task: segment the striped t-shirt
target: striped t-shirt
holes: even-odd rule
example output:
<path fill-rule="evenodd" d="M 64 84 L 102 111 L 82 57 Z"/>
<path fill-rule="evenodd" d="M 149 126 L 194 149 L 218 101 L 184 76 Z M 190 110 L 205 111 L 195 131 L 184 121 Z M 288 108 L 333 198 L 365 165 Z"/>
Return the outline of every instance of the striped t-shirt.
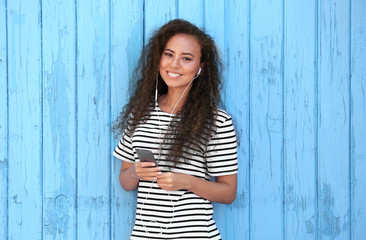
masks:
<path fill-rule="evenodd" d="M 167 146 L 158 146 L 162 143 L 164 135 L 167 131 L 169 122 L 180 121 L 178 116 L 164 112 L 156 105 L 150 112 L 146 122 L 138 125 L 132 134 L 126 130 L 114 152 L 114 156 L 124 161 L 132 163 L 139 161 L 135 149 L 147 149 L 152 151 L 162 172 L 168 171 L 188 174 L 209 181 L 211 177 L 236 174 L 238 170 L 237 157 L 237 146 L 236 137 L 231 117 L 225 111 L 218 109 L 214 124 L 216 130 L 210 139 L 208 143 L 199 147 L 186 149 L 184 153 L 185 161 L 173 167 L 168 162 L 164 161 Z M 211 202 L 187 190 L 167 191 L 162 189 L 154 182 L 139 180 L 135 224 L 130 239 L 190 239 L 194 240 L 207 239 L 222 239 L 213 219 L 213 208 Z"/>

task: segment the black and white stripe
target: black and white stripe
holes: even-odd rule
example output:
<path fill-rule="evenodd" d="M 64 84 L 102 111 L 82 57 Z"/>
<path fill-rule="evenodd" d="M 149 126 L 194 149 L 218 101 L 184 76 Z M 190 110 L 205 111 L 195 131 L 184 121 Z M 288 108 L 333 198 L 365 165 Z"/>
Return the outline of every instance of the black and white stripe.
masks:
<path fill-rule="evenodd" d="M 114 156 L 124 161 L 133 163 L 139 161 L 135 149 L 139 148 L 151 150 L 163 172 L 170 171 L 189 174 L 209 181 L 211 177 L 236 174 L 238 170 L 237 157 L 237 148 L 236 137 L 231 118 L 225 111 L 218 109 L 214 128 L 216 131 L 206 145 L 201 144 L 198 149 L 185 149 L 184 156 L 187 159 L 173 168 L 169 163 L 165 161 L 169 143 L 164 146 L 160 146 L 164 135 L 167 131 L 169 122 L 179 121 L 179 118 L 174 115 L 163 112 L 157 105 L 151 111 L 146 122 L 137 126 L 133 134 L 126 130 L 114 152 Z M 135 225 L 130 239 L 221 239 L 220 234 L 212 217 L 213 213 L 213 208 L 211 202 L 198 196 L 195 194 L 186 190 L 172 191 L 166 191 L 161 189 L 156 182 L 139 181 Z M 161 153 L 159 158 L 159 149 Z"/>

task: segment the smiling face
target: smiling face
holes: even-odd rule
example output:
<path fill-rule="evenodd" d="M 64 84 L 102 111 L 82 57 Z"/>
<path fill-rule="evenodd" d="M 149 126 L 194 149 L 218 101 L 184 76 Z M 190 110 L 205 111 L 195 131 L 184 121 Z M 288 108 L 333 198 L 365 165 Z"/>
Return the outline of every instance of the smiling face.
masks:
<path fill-rule="evenodd" d="M 169 89 L 183 90 L 197 74 L 201 66 L 201 48 L 196 38 L 190 35 L 182 34 L 177 34 L 170 38 L 166 45 L 161 57 L 160 63 L 160 67 L 159 71 L 162 78 L 167 85 Z"/>

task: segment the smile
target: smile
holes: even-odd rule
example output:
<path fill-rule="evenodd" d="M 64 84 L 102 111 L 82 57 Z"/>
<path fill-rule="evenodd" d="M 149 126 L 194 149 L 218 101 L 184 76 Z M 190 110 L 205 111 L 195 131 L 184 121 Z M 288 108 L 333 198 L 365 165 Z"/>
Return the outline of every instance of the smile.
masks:
<path fill-rule="evenodd" d="M 182 76 L 182 74 L 170 72 L 167 72 L 168 76 L 172 78 L 176 78 Z"/>

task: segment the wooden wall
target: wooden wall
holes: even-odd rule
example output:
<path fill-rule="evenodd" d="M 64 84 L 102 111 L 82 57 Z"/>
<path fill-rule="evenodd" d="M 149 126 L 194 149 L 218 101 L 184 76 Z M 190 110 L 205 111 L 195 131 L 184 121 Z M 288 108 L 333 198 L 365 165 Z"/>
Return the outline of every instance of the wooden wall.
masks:
<path fill-rule="evenodd" d="M 146 0 L 65 0 L 61 1 L 31 0 L 0 0 L 0 239 L 128 239 L 134 220 L 135 192 L 124 192 L 118 184 L 118 174 L 122 162 L 113 158 L 111 152 L 118 141 L 111 135 L 111 124 L 126 101 L 128 93 L 128 82 L 143 45 L 150 36 L 151 31 L 173 18 L 184 18 L 204 28 L 216 41 L 225 63 L 225 86 L 223 90 L 224 101 L 235 122 L 239 140 L 239 183 L 236 202 L 228 206 L 215 203 L 215 218 L 224 239 L 349 239 L 360 240 L 366 237 L 366 2 L 362 0 Z"/>

